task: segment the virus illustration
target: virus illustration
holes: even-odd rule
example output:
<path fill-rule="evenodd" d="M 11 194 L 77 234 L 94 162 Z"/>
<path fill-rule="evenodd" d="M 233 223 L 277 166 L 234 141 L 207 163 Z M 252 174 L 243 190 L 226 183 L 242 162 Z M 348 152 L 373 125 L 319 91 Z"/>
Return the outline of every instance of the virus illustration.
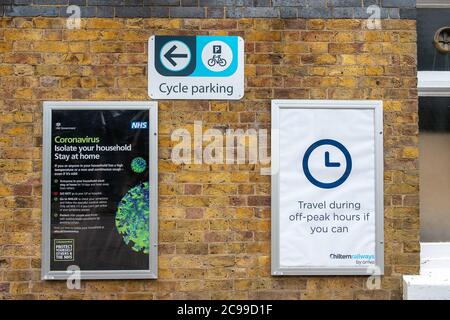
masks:
<path fill-rule="evenodd" d="M 130 189 L 127 193 L 121 200 L 118 207 L 115 221 L 118 232 L 122 235 L 124 242 L 136 252 L 149 253 L 149 184 L 145 182 Z"/>
<path fill-rule="evenodd" d="M 146 160 L 143 158 L 141 157 L 137 157 L 132 160 L 131 165 L 132 170 L 137 173 L 141 173 L 145 171 L 147 166 Z"/>

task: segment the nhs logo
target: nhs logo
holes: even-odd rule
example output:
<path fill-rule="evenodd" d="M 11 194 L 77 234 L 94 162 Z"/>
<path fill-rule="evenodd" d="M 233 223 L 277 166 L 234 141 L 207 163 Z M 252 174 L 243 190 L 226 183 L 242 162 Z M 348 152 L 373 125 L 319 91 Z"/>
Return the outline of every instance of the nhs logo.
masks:
<path fill-rule="evenodd" d="M 148 127 L 148 122 L 131 122 L 131 129 L 147 129 Z"/>

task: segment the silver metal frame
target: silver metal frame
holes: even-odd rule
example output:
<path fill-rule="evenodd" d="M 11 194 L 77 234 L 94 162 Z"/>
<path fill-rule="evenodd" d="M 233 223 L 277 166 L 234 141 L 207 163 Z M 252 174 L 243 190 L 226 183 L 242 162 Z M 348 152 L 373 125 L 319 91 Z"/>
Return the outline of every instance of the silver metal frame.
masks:
<path fill-rule="evenodd" d="M 73 272 L 67 271 L 50 271 L 50 252 L 51 248 L 50 237 L 50 203 L 51 185 L 50 187 L 51 175 L 51 123 L 53 110 L 149 110 L 150 114 L 150 128 L 149 133 L 150 149 L 149 182 L 151 187 L 150 192 L 150 215 L 149 219 L 150 237 L 151 248 L 153 248 L 153 254 L 149 255 L 149 270 L 107 270 L 101 271 L 95 270 L 80 270 L 81 280 L 94 279 L 156 279 L 158 275 L 158 132 L 158 109 L 157 102 L 143 101 L 78 101 L 62 102 L 48 101 L 43 103 L 43 141 L 42 192 L 42 251 L 41 274 L 42 280 L 64 280 L 71 276 Z"/>
<path fill-rule="evenodd" d="M 418 93 L 419 97 L 446 97 L 450 96 L 450 71 L 418 71 Z"/>
<path fill-rule="evenodd" d="M 416 8 L 450 8 L 450 1 L 448 0 L 417 0 Z"/>
<path fill-rule="evenodd" d="M 290 268 L 280 267 L 279 258 L 279 182 L 279 170 L 273 170 L 271 180 L 271 219 L 272 223 L 271 232 L 272 243 L 271 248 L 272 254 L 271 265 L 272 275 L 278 276 L 289 275 L 380 275 L 384 274 L 384 181 L 383 173 L 384 169 L 383 148 L 383 101 L 337 100 L 272 100 L 272 138 L 271 146 L 272 154 L 272 168 L 279 169 L 279 135 L 274 135 L 274 132 L 279 132 L 279 113 L 281 109 L 312 109 L 316 108 L 325 109 L 367 109 L 374 110 L 375 148 L 375 212 L 376 216 L 375 223 L 376 229 L 375 233 L 376 249 L 375 266 L 365 267 L 338 267 L 334 268 L 320 267 L 301 267 L 301 266 Z"/>

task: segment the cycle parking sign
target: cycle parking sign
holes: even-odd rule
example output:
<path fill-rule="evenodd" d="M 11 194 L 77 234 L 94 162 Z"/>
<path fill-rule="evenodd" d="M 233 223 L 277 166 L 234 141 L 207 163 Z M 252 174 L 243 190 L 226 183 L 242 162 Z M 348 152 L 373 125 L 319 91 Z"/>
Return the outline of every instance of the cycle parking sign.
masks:
<path fill-rule="evenodd" d="M 201 99 L 224 100 L 238 100 L 244 96 L 244 42 L 242 38 L 237 36 L 152 36 L 149 41 L 148 88 L 149 96 L 153 99 Z"/>

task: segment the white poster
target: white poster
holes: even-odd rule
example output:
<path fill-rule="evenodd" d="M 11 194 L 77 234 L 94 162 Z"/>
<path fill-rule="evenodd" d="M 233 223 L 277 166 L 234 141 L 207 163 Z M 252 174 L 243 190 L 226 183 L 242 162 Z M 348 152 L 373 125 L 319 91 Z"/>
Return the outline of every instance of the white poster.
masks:
<path fill-rule="evenodd" d="M 380 273 L 377 247 L 382 244 L 376 229 L 382 226 L 383 207 L 379 208 L 381 195 L 377 195 L 380 185 L 377 164 L 377 153 L 383 133 L 377 127 L 383 119 L 377 119 L 381 113 L 380 103 L 323 101 L 306 101 L 297 103 L 290 101 L 283 107 L 283 101 L 274 102 L 275 118 L 274 129 L 279 131 L 274 136 L 277 151 L 276 160 L 278 172 L 274 176 L 273 213 L 278 231 L 274 230 L 274 241 L 277 261 L 273 261 L 276 270 L 283 270 L 297 274 L 307 274 L 314 270 L 326 270 L 330 274 L 339 274 Z"/>

